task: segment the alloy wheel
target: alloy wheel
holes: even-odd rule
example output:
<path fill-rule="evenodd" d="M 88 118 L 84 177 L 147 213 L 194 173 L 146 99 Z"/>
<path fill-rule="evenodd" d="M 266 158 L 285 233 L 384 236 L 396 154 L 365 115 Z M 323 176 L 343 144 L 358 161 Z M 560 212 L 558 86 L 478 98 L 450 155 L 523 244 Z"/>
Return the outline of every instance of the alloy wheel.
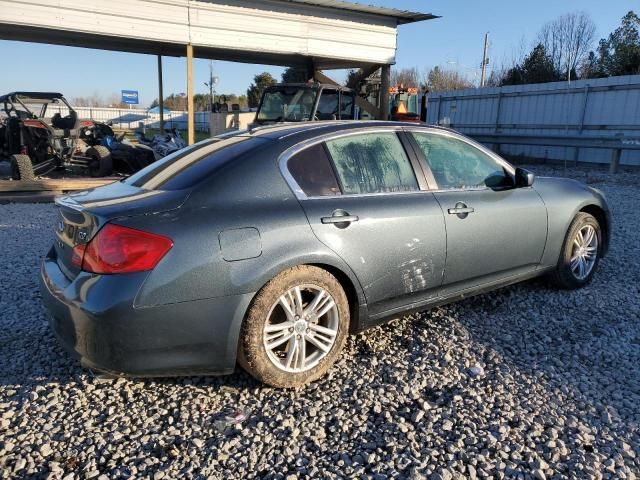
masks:
<path fill-rule="evenodd" d="M 584 280 L 592 271 L 596 262 L 598 253 L 598 236 L 595 229 L 592 225 L 586 225 L 579 229 L 573 241 L 572 253 L 570 263 L 570 267 L 573 274 L 578 280 Z"/>
<path fill-rule="evenodd" d="M 270 361 L 279 369 L 289 372 L 303 372 L 314 368 L 331 350 L 335 344 L 339 326 L 339 313 L 335 301 L 328 291 L 316 285 L 310 284 L 294 286 L 280 296 L 270 309 L 263 331 L 263 343 Z"/>

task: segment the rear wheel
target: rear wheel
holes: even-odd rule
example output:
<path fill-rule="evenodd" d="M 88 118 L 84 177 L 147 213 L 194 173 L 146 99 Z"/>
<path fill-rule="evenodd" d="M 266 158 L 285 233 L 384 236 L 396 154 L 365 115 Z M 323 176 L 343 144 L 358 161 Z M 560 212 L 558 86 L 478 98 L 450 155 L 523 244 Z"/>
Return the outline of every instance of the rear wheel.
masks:
<path fill-rule="evenodd" d="M 12 177 L 15 180 L 35 180 L 35 175 L 32 162 L 29 156 L 20 154 L 21 155 L 12 155 L 10 160 Z"/>
<path fill-rule="evenodd" d="M 276 387 L 297 387 L 313 381 L 324 375 L 339 356 L 347 337 L 349 326 L 349 307 L 347 297 L 337 279 L 324 270 L 311 266 L 299 266 L 284 272 L 269 282 L 256 296 L 243 323 L 238 354 L 239 364 L 258 380 Z"/>
<path fill-rule="evenodd" d="M 556 269 L 552 276 L 553 283 L 562 288 L 571 289 L 580 288 L 588 284 L 594 275 L 600 259 L 602 240 L 600 224 L 592 215 L 584 212 L 579 212 L 569 227 Z"/>
<path fill-rule="evenodd" d="M 85 151 L 85 156 L 91 158 L 89 165 L 89 174 L 93 177 L 102 177 L 111 175 L 113 171 L 113 167 L 111 153 L 106 147 L 98 145 L 90 147 Z"/>

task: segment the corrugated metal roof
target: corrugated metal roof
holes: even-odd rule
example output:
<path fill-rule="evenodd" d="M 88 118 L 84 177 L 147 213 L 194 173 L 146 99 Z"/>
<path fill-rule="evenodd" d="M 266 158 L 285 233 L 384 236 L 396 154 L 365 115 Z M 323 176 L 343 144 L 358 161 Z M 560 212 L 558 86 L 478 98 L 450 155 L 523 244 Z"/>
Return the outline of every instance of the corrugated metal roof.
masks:
<path fill-rule="evenodd" d="M 342 0 L 278 0 L 283 2 L 304 4 L 329 8 L 356 12 L 394 18 L 399 25 L 411 23 L 438 18 L 439 16 L 428 13 L 414 12 L 384 7 L 347 2 Z"/>

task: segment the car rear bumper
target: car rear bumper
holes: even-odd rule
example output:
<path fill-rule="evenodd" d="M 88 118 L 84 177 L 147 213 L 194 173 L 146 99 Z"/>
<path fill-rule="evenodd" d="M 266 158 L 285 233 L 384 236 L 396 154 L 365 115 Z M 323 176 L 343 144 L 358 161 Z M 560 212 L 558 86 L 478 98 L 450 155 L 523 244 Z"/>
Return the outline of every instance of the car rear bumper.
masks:
<path fill-rule="evenodd" d="M 63 274 L 54 257 L 48 255 L 41 267 L 41 290 L 43 301 L 48 311 L 51 328 L 63 346 L 77 358 L 85 367 L 121 375 L 140 376 L 162 376 L 230 373 L 235 369 L 237 345 L 242 319 L 254 294 L 237 295 L 151 307 L 133 308 L 135 296 L 146 279 L 147 273 L 119 275 L 96 275 L 82 272 L 72 282 Z"/>

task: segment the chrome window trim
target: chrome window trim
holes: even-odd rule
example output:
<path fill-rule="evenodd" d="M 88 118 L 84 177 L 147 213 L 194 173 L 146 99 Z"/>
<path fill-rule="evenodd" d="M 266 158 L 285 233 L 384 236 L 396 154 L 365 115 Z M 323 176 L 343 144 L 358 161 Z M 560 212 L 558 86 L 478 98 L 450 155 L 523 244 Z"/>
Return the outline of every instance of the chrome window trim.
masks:
<path fill-rule="evenodd" d="M 309 139 L 303 141 L 286 149 L 279 157 L 278 162 L 281 173 L 292 190 L 298 200 L 320 199 L 350 197 L 388 195 L 405 194 L 422 193 L 427 190 L 419 190 L 403 192 L 383 192 L 363 194 L 347 194 L 309 197 L 301 188 L 288 170 L 287 165 L 289 159 L 298 153 L 306 149 L 326 141 L 345 137 L 365 134 L 386 133 L 395 133 L 403 131 L 403 125 L 396 126 L 364 127 L 336 131 L 328 133 Z M 417 172 L 413 173 L 417 176 Z"/>

